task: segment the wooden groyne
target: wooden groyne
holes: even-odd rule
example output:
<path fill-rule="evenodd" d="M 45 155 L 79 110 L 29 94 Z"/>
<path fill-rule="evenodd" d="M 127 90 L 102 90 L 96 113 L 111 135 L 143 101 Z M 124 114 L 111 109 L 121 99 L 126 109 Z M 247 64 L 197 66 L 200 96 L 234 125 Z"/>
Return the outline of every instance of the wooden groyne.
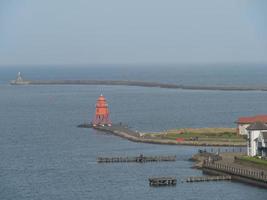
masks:
<path fill-rule="evenodd" d="M 174 177 L 152 177 L 154 178 L 149 178 L 149 185 L 152 186 L 175 186 L 177 183 L 177 179 Z"/>
<path fill-rule="evenodd" d="M 136 162 L 140 163 L 149 162 L 157 162 L 176 161 L 176 156 L 147 156 L 139 155 L 141 156 L 131 157 L 98 157 L 97 160 L 98 163 L 107 163 L 124 162 Z"/>
<path fill-rule="evenodd" d="M 231 91 L 267 91 L 267 87 L 265 86 L 201 86 L 193 85 L 171 84 L 167 83 L 149 82 L 145 81 L 125 80 L 18 80 L 9 81 L 11 85 L 116 85 L 132 86 L 149 87 L 154 87 L 170 89 L 174 89 L 195 90 L 210 90 Z"/>
<path fill-rule="evenodd" d="M 229 175 L 225 175 L 227 176 L 204 176 L 192 177 L 188 177 L 186 180 L 186 182 L 198 182 L 213 181 L 221 181 L 226 180 L 230 180 L 233 178 Z"/>

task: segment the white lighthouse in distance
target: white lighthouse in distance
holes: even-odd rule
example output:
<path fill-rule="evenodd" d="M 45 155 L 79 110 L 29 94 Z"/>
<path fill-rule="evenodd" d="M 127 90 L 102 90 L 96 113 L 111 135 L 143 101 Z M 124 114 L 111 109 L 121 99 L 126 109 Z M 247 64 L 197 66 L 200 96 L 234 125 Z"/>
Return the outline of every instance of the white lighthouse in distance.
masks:
<path fill-rule="evenodd" d="M 22 77 L 20 72 L 18 72 L 16 79 L 17 80 L 13 80 L 9 83 L 12 85 L 21 85 L 28 84 L 28 81 L 24 81 Z"/>
<path fill-rule="evenodd" d="M 16 78 L 16 82 L 23 82 L 23 79 L 20 72 L 19 71 Z"/>

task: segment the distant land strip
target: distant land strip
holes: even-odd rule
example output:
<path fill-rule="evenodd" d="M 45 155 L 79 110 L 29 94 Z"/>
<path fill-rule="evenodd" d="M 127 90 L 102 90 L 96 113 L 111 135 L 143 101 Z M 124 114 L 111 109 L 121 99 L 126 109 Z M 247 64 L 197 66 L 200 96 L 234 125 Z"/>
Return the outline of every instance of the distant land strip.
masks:
<path fill-rule="evenodd" d="M 154 87 L 172 89 L 196 90 L 209 90 L 232 91 L 267 91 L 267 86 L 204 86 L 193 85 L 171 84 L 167 83 L 149 82 L 145 81 L 125 80 L 26 80 L 20 81 L 14 80 L 9 83 L 12 85 L 114 85 L 131 86 L 150 87 Z"/>

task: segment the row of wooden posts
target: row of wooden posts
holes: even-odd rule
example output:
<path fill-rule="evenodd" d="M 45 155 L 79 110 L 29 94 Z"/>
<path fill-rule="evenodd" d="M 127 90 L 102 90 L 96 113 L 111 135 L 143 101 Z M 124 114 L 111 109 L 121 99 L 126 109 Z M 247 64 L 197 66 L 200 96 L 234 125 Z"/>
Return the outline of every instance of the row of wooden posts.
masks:
<path fill-rule="evenodd" d="M 223 148 L 209 148 L 199 149 L 198 152 L 201 153 L 207 153 L 205 152 L 210 153 L 225 153 L 229 152 L 228 153 L 232 152 L 235 153 L 233 152 L 239 153 L 246 152 L 246 148 L 242 147 L 227 147 Z"/>
<path fill-rule="evenodd" d="M 233 178 L 229 175 L 224 175 L 226 176 L 199 176 L 189 177 L 184 181 L 187 182 L 197 182 L 214 181 L 221 181 L 230 180 Z M 149 182 L 150 186 L 161 186 L 172 185 L 176 185 L 177 183 L 177 179 L 174 177 L 158 177 L 154 178 L 149 178 Z"/>
<path fill-rule="evenodd" d="M 139 156 L 133 157 L 98 157 L 97 160 L 98 163 L 107 163 L 126 162 L 151 162 L 170 161 L 176 161 L 176 156 L 143 156 L 141 153 Z M 178 180 L 174 177 L 152 177 L 154 178 L 149 178 L 149 182 L 150 186 L 165 186 L 176 185 L 177 181 Z M 231 180 L 231 176 L 205 176 L 201 177 L 188 177 L 185 182 L 191 182 L 210 181 L 227 180 Z"/>
<path fill-rule="evenodd" d="M 186 180 L 186 182 L 197 182 L 212 181 L 217 181 L 226 180 L 230 180 L 233 178 L 229 175 L 225 175 L 227 176 L 204 176 L 192 177 L 188 177 Z"/>
<path fill-rule="evenodd" d="M 133 157 L 98 157 L 97 160 L 98 163 L 106 163 L 123 162 L 141 162 L 139 163 L 146 162 L 157 162 L 172 161 L 176 161 L 176 156 L 143 156 L 141 153 L 141 155 Z"/>

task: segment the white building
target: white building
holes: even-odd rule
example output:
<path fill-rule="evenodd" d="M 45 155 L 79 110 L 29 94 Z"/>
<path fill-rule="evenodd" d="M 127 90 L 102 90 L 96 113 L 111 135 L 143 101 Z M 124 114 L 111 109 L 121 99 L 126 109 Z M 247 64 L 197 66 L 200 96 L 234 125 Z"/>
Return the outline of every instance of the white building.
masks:
<path fill-rule="evenodd" d="M 262 132 L 258 140 L 258 155 L 263 157 L 267 157 L 267 132 Z"/>
<path fill-rule="evenodd" d="M 261 122 L 267 125 L 267 115 L 256 115 L 258 116 L 246 117 L 241 117 L 236 121 L 237 127 L 237 131 L 239 135 L 248 135 L 248 131 L 247 128 L 252 124 L 256 122 Z"/>
<path fill-rule="evenodd" d="M 267 155 L 267 125 L 266 125 L 262 122 L 256 122 L 247 127 L 248 134 L 247 149 L 247 155 L 250 156 L 262 156 L 266 157 Z"/>

